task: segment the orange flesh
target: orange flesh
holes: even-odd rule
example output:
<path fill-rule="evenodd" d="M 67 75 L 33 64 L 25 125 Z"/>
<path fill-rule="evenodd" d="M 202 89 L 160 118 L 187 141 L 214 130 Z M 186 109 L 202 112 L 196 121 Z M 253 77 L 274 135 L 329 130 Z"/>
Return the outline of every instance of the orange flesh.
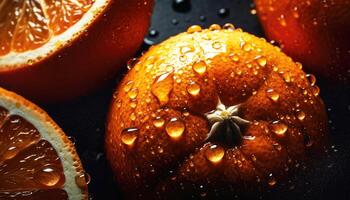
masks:
<path fill-rule="evenodd" d="M 0 57 L 11 52 L 23 52 L 35 49 L 43 45 L 52 37 L 62 33 L 81 19 L 84 14 L 88 11 L 93 4 L 95 0 L 15 0 L 2 0 L 0 3 Z"/>
<path fill-rule="evenodd" d="M 62 188 L 65 181 L 63 170 L 60 159 L 54 149 L 49 142 L 40 138 L 40 134 L 34 126 L 20 116 L 14 115 L 10 115 L 6 109 L 0 107 L 0 192 L 0 199 L 6 199 L 10 198 L 15 199 L 42 199 L 45 197 L 49 197 L 55 199 L 67 199 L 67 194 Z"/>

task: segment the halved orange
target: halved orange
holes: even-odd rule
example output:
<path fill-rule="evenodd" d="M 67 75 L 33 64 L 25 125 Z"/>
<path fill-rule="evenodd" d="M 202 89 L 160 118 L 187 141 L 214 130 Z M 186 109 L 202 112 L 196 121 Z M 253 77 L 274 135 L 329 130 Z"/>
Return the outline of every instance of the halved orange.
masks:
<path fill-rule="evenodd" d="M 85 174 L 82 165 L 73 145 L 69 139 L 52 119 L 42 110 L 35 105 L 14 93 L 5 90 L 0 88 L 0 191 L 0 199 L 23 199 L 40 200 L 50 198 L 50 200 L 59 199 L 88 199 L 87 187 Z"/>
<path fill-rule="evenodd" d="M 18 1 L 8 0 L 1 0 L 0 5 L 0 86 L 4 87 L 36 100 L 48 102 L 55 102 L 72 98 L 83 94 L 99 86 L 115 74 L 121 64 L 127 61 L 136 51 L 148 29 L 153 0 L 130 0 L 126 5 L 123 1 L 109 0 L 23 0 Z M 129 38 L 132 32 L 133 37 Z"/>

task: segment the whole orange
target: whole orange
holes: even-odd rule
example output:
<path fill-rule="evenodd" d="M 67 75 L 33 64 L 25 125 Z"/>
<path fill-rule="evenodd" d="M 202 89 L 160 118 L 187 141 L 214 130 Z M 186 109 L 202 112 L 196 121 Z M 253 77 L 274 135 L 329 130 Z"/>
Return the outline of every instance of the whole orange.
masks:
<path fill-rule="evenodd" d="M 182 33 L 152 47 L 137 61 L 135 65 L 126 75 L 115 92 L 108 117 L 106 136 L 106 148 L 107 156 L 120 186 L 128 198 L 170 199 L 207 198 L 234 197 L 238 191 L 244 193 L 266 187 L 274 187 L 282 182 L 289 172 L 295 170 L 308 156 L 323 149 L 327 130 L 327 119 L 323 102 L 319 96 L 319 89 L 315 84 L 315 76 L 304 74 L 300 65 L 263 39 L 244 32 L 240 29 L 234 29 L 233 25 L 226 24 L 223 29 L 218 25 L 213 25 L 208 29 L 203 30 L 198 26 L 191 26 L 186 33 Z"/>
<path fill-rule="evenodd" d="M 325 77 L 334 82 L 349 83 L 350 77 L 350 2 L 346 0 L 334 0 L 330 1 L 310 0 L 306 1 L 302 0 L 296 0 L 292 1 L 286 0 L 255 0 L 255 2 L 259 17 L 266 34 L 269 39 L 274 40 L 281 44 L 283 51 L 298 61 L 302 62 L 309 70 Z"/>
<path fill-rule="evenodd" d="M 148 28 L 154 0 L 131 0 L 127 3 L 115 0 L 96 0 L 80 1 L 72 0 L 39 2 L 31 1 L 5 1 L 0 10 L 0 86 L 17 92 L 33 100 L 48 103 L 64 101 L 87 93 L 104 84 L 114 76 L 120 67 L 135 53 L 142 42 Z"/>

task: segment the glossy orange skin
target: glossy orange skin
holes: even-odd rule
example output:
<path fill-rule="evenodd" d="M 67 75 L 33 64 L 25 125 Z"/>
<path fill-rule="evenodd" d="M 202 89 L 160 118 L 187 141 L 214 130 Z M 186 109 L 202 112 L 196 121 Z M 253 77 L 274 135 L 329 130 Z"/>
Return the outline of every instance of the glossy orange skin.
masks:
<path fill-rule="evenodd" d="M 89 27 L 85 34 L 83 34 L 70 46 L 66 47 L 40 62 L 32 65 L 14 69 L 6 69 L 0 72 L 0 86 L 16 92 L 36 102 L 51 103 L 55 103 L 70 100 L 74 98 L 88 93 L 107 83 L 118 71 L 127 60 L 134 55 L 141 44 L 149 26 L 151 13 L 153 6 L 153 0 L 131 0 L 127 3 L 119 0 L 113 0 L 103 15 Z"/>
<path fill-rule="evenodd" d="M 344 83 L 346 84 L 350 83 L 350 2 L 346 0 L 336 0 L 328 1 L 312 0 L 308 1 L 302 0 L 255 0 L 257 11 L 262 25 L 268 38 L 276 41 L 281 44 L 283 51 L 298 61 L 303 63 L 308 70 L 323 76 L 332 82 Z"/>
<path fill-rule="evenodd" d="M 118 182 L 126 197 L 132 199 L 189 199 L 192 195 L 196 198 L 232 198 L 238 193 L 248 194 L 268 187 L 270 172 L 275 177 L 278 185 L 288 175 L 287 168 L 289 172 L 295 170 L 297 163 L 301 164 L 307 158 L 309 153 L 322 150 L 327 134 L 327 118 L 324 106 L 317 92 L 317 87 L 310 83 L 298 64 L 263 39 L 251 35 L 240 30 L 204 30 L 193 34 L 183 33 L 173 37 L 154 47 L 142 56 L 121 82 L 114 95 L 107 122 L 106 139 L 106 148 L 107 156 Z M 211 126 L 204 114 L 215 109 L 218 102 L 218 95 L 225 106 L 241 104 L 239 116 L 252 122 L 243 132 L 243 135 L 256 137 L 251 140 L 245 139 L 238 145 L 223 146 L 226 154 L 219 163 L 213 164 L 206 158 L 205 153 L 217 141 L 205 141 Z M 158 89 L 172 87 L 167 101 L 160 101 L 152 90 L 159 77 L 170 72 L 172 76 Z M 167 133 L 166 126 L 173 117 L 183 121 L 186 128 L 180 139 L 173 139 Z M 270 130 L 271 122 L 278 120 L 288 125 L 288 129 L 283 137 L 279 137 Z M 127 145 L 122 141 L 123 131 L 128 128 L 138 128 L 137 137 L 132 145 Z M 187 92 L 188 84 L 193 82 L 200 84 L 200 93 L 194 96 Z M 193 70 L 193 63 L 204 62 L 208 65 L 205 73 L 199 74 Z M 268 97 L 266 91 L 272 88 L 279 94 L 279 99 L 275 102 Z M 160 117 L 165 121 L 161 128 L 154 126 L 154 120 Z M 305 119 L 297 120 L 296 113 L 299 108 L 306 114 Z M 266 58 L 266 65 L 257 63 L 257 58 Z M 304 134 L 311 139 L 307 148 L 304 143 L 308 143 Z M 233 59 L 234 54 L 238 56 L 238 60 Z M 257 160 L 252 160 L 253 154 Z"/>

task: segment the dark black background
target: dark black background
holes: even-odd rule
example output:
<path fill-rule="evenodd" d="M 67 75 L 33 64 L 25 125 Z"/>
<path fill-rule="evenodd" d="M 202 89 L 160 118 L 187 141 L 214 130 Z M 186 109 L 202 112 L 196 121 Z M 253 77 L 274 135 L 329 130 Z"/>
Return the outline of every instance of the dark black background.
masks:
<path fill-rule="evenodd" d="M 321 89 L 321 94 L 327 106 L 333 147 L 328 158 L 317 160 L 312 168 L 294 181 L 295 189 L 291 190 L 287 188 L 283 191 L 273 192 L 266 198 L 277 199 L 350 199 L 350 103 L 350 90 L 343 87 L 331 87 L 319 78 L 318 83 Z M 68 104 L 45 106 L 46 110 L 63 129 L 66 133 L 74 138 L 79 155 L 87 172 L 91 177 L 89 188 L 90 198 L 97 200 L 122 199 L 120 193 L 111 173 L 104 154 L 104 128 L 106 115 L 113 90 L 123 75 L 119 75 L 114 82 L 91 95 L 83 97 Z M 260 36 L 264 36 L 256 16 L 249 13 L 254 6 L 250 0 L 192 0 L 191 7 L 185 12 L 179 12 L 173 9 L 171 0 L 157 0 L 152 20 L 151 30 L 157 30 L 156 36 L 147 36 L 144 44 L 140 51 L 146 50 L 149 44 L 157 43 L 177 33 L 185 31 L 191 24 L 197 24 L 206 27 L 213 23 L 223 24 L 230 22 L 248 32 Z M 219 15 L 219 11 L 222 7 L 229 10 L 226 16 Z"/>

